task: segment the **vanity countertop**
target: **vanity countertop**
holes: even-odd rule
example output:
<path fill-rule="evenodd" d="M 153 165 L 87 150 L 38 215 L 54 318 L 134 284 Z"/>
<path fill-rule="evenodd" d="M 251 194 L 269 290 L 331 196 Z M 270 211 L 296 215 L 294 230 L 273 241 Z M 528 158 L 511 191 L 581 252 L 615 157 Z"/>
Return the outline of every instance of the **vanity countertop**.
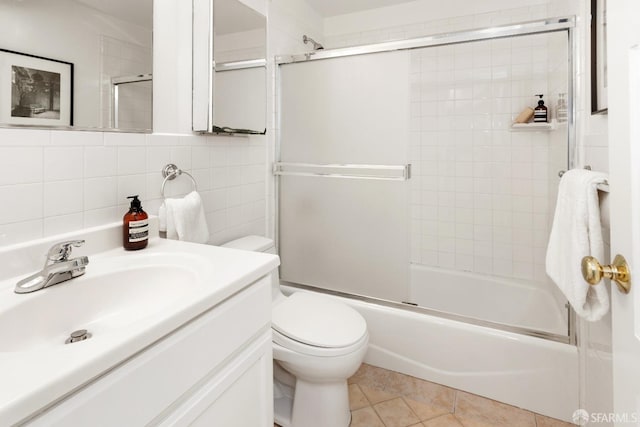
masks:
<path fill-rule="evenodd" d="M 14 273 L 25 267 L 0 269 L 0 339 L 0 399 L 0 425 L 11 425 L 18 423 L 45 409 L 99 376 L 112 369 L 205 311 L 209 310 L 273 270 L 279 265 L 279 258 L 273 255 L 153 238 L 145 250 L 129 252 L 117 247 L 105 250 L 109 244 L 95 245 L 86 251 L 77 248 L 72 256 L 88 255 L 90 261 L 85 275 L 30 294 L 14 294 L 15 284 L 24 274 L 7 277 L 4 270 Z M 86 340 L 65 346 L 63 338 L 76 329 L 86 329 L 94 335 Z M 24 252 L 28 244 L 16 248 L 14 256 L 38 258 L 27 254 L 39 252 L 55 239 L 49 239 Z M 86 237 L 88 243 L 95 230 Z M 3 248 L 4 255 L 12 255 Z M 110 246 L 119 239 L 113 238 Z M 183 284 L 174 284 L 185 279 Z"/>

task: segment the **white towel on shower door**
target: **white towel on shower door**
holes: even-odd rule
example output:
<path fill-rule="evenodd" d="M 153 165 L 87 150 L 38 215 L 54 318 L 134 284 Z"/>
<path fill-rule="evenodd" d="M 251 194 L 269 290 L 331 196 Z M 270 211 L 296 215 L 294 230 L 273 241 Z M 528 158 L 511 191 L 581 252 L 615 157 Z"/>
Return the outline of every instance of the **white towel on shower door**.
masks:
<path fill-rule="evenodd" d="M 160 220 L 166 227 L 167 238 L 177 240 L 199 243 L 207 243 L 209 239 L 209 232 L 200 195 L 195 191 L 193 191 L 181 199 L 169 198 L 165 199 L 163 206 L 159 211 L 159 216 L 164 217 L 164 221 Z"/>
<path fill-rule="evenodd" d="M 565 172 L 560 182 L 556 208 L 546 256 L 546 272 L 562 291 L 578 315 L 589 321 L 596 321 L 606 314 L 609 308 L 609 298 L 606 286 L 602 283 L 591 287 L 583 278 L 581 271 L 581 261 L 584 256 L 590 255 L 602 261 L 604 256 L 604 244 L 602 234 L 597 184 L 606 182 L 607 174 L 581 169 L 575 169 Z"/>

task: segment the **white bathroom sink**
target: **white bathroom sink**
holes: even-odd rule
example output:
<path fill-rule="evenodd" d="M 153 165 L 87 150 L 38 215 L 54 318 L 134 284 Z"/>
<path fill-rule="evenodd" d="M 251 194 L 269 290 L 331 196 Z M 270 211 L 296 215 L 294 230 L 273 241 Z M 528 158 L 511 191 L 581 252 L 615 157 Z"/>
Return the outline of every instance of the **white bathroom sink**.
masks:
<path fill-rule="evenodd" d="M 128 252 L 121 248 L 121 224 L 112 224 L 79 232 L 0 249 L 0 346 L 0 425 L 14 425 L 61 399 L 67 394 L 120 364 L 269 273 L 279 265 L 278 256 L 153 238 L 145 250 Z M 31 293 L 15 294 L 14 287 L 19 280 L 40 270 L 48 249 L 56 242 L 84 238 L 85 246 L 73 250 L 71 257 L 88 256 L 89 262 L 84 275 Z M 87 340 L 64 344 L 71 333 L 84 328 L 92 335 Z M 152 221 L 151 235 L 157 235 L 157 221 Z"/>
<path fill-rule="evenodd" d="M 82 329 L 87 329 L 93 339 L 100 339 L 103 335 L 111 333 L 123 333 L 121 329 L 126 328 L 142 319 L 162 310 L 191 291 L 203 281 L 199 279 L 198 258 L 149 253 L 145 254 L 127 254 L 115 257 L 96 257 L 90 261 L 85 275 L 27 295 L 15 295 L 16 304 L 0 313 L 0 352 L 28 351 L 64 345 L 71 332 Z"/>

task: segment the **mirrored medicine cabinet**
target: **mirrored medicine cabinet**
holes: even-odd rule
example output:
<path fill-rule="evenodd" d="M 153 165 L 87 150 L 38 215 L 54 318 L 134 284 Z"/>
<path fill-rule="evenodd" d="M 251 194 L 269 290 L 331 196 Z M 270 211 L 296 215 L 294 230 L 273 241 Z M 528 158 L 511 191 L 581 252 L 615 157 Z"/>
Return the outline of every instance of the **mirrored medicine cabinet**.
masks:
<path fill-rule="evenodd" d="M 153 0 L 28 0 L 0 0 L 0 126 L 12 126 L 106 130 L 120 130 L 150 132 L 152 125 L 152 52 Z"/>
<path fill-rule="evenodd" d="M 193 45 L 193 130 L 197 132 L 223 134 L 266 134 L 266 19 L 264 15 L 238 0 L 194 0 Z"/>

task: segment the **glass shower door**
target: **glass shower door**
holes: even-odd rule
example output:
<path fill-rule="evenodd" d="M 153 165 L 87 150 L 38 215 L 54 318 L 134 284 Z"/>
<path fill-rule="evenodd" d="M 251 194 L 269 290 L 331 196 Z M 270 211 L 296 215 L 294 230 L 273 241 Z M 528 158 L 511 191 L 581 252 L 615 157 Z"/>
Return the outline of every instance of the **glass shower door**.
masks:
<path fill-rule="evenodd" d="M 405 301 L 408 294 L 409 245 L 408 228 L 408 189 L 409 83 L 406 78 L 409 71 L 408 52 L 394 52 L 286 65 L 281 66 L 281 115 L 279 180 L 279 252 L 282 259 L 281 278 L 286 281 L 354 294 L 396 301 Z"/>
<path fill-rule="evenodd" d="M 569 313 L 566 299 L 545 273 L 545 256 L 558 188 L 558 171 L 567 169 L 571 123 L 565 121 L 512 127 L 513 120 L 526 108 L 537 104 L 536 94 L 543 94 L 553 120 L 558 99 L 567 95 L 571 102 L 570 61 L 566 31 L 414 47 L 404 50 L 280 64 L 280 162 L 275 169 L 279 176 L 279 246 L 283 281 L 419 306 L 438 316 L 568 341 Z M 411 180 L 403 180 L 402 166 L 412 164 Z"/>

